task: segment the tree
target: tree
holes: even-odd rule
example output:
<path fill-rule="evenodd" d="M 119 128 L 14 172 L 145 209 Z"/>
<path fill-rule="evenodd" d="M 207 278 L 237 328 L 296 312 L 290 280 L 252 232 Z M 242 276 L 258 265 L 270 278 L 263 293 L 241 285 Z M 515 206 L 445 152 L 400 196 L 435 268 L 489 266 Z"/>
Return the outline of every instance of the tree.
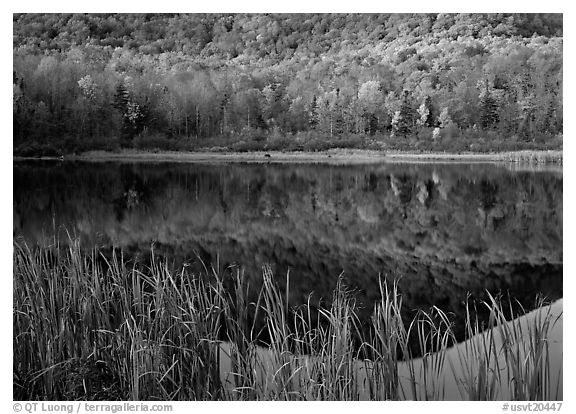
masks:
<path fill-rule="evenodd" d="M 423 102 L 418 109 L 418 114 L 419 116 L 416 122 L 418 126 L 422 127 L 425 126 L 427 120 L 429 115 L 429 110 Z"/>
<path fill-rule="evenodd" d="M 379 119 L 377 114 L 381 114 L 384 104 L 384 97 L 381 91 L 381 87 L 380 82 L 371 80 L 363 83 L 358 90 L 358 100 L 361 111 L 362 111 L 361 116 L 364 120 L 365 124 L 363 129 L 371 135 L 375 133 L 379 125 Z"/>
<path fill-rule="evenodd" d="M 520 135 L 526 139 L 534 138 L 533 134 L 534 126 L 536 119 L 535 112 L 536 114 L 536 106 L 535 102 L 536 98 L 532 93 L 519 100 L 518 104 L 521 115 L 521 119 L 519 131 Z"/>
<path fill-rule="evenodd" d="M 499 120 L 498 105 L 487 85 L 480 95 L 480 121 L 482 129 L 488 129 L 492 128 L 497 124 Z"/>
<path fill-rule="evenodd" d="M 426 96 L 425 100 L 424 100 L 418 109 L 418 116 L 417 123 L 419 126 L 432 127 L 434 126 L 434 121 L 435 117 L 433 111 L 432 100 L 430 96 Z"/>
<path fill-rule="evenodd" d="M 101 119 L 97 119 L 98 111 L 98 105 L 97 100 L 100 93 L 98 86 L 89 74 L 82 77 L 77 83 L 82 95 L 78 98 L 78 110 L 80 113 L 80 133 L 82 136 L 91 135 L 95 132 L 93 130 L 98 131 L 98 125 Z"/>
<path fill-rule="evenodd" d="M 116 88 L 116 92 L 114 96 L 114 106 L 120 113 L 122 118 L 121 137 L 121 144 L 124 146 L 129 146 L 133 138 L 145 128 L 147 117 L 147 110 L 146 106 L 141 106 L 131 98 L 129 91 L 124 82 L 119 82 Z"/>
<path fill-rule="evenodd" d="M 330 90 L 329 92 L 325 92 L 320 98 L 318 102 L 319 114 L 319 122 L 318 126 L 321 131 L 330 135 L 331 137 L 338 132 L 337 127 L 337 121 L 339 117 L 338 92 L 335 90 Z"/>
<path fill-rule="evenodd" d="M 249 89 L 237 91 L 234 95 L 231 104 L 231 113 L 234 117 L 233 121 L 239 130 L 246 126 L 249 129 L 255 127 L 259 127 L 263 125 L 262 117 L 259 105 L 261 100 L 260 91 L 254 87 Z"/>
<path fill-rule="evenodd" d="M 301 131 L 307 129 L 307 113 L 303 98 L 299 96 L 293 99 L 289 108 L 289 113 L 290 125 L 292 132 L 296 132 Z"/>
<path fill-rule="evenodd" d="M 270 83 L 263 88 L 261 92 L 262 100 L 261 106 L 264 120 L 270 129 L 279 124 L 279 120 L 283 115 L 285 108 L 282 101 L 283 93 L 282 83 L 274 82 L 276 83 Z"/>
<path fill-rule="evenodd" d="M 405 136 L 409 135 L 412 131 L 413 126 L 415 117 L 413 108 L 411 102 L 409 91 L 405 90 L 403 94 L 401 105 L 399 110 L 395 112 L 393 122 L 393 129 L 395 133 L 401 135 Z"/>
<path fill-rule="evenodd" d="M 282 133 L 313 130 L 332 136 L 347 132 L 370 135 L 387 130 L 406 136 L 415 132 L 414 127 L 443 127 L 441 133 L 448 137 L 451 124 L 454 132 L 477 125 L 485 129 L 498 128 L 502 138 L 512 135 L 535 137 L 537 133 L 552 135 L 562 132 L 563 48 L 561 16 L 471 15 L 309 15 L 129 15 L 64 15 L 18 14 L 13 16 L 14 123 L 15 137 L 41 143 L 82 137 L 82 144 L 92 145 L 91 136 L 110 136 L 119 130 L 127 146 L 132 138 L 145 129 L 170 136 L 209 137 L 254 128 Z M 115 113 L 118 122 L 102 122 Z"/>
<path fill-rule="evenodd" d="M 448 108 L 446 106 L 441 112 L 439 116 L 438 121 L 440 128 L 444 129 L 452 127 L 454 124 L 449 114 Z"/>
<path fill-rule="evenodd" d="M 115 92 L 113 105 L 117 109 L 123 114 L 126 110 L 126 108 L 130 100 L 129 92 L 124 86 L 123 82 L 119 82 L 116 87 L 116 92 Z"/>
<path fill-rule="evenodd" d="M 308 109 L 308 122 L 309 126 L 311 129 L 315 129 L 318 124 L 319 119 L 318 112 L 317 98 L 316 95 L 314 95 Z"/>

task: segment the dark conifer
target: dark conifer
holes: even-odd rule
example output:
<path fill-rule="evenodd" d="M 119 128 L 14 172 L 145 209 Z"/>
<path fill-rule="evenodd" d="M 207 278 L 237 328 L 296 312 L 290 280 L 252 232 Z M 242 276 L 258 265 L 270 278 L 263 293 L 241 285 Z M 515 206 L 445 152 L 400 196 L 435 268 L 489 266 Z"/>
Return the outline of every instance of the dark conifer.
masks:
<path fill-rule="evenodd" d="M 499 122 L 498 105 L 496 101 L 489 90 L 487 86 L 484 92 L 480 98 L 480 121 L 482 129 L 488 129 L 492 128 Z"/>
<path fill-rule="evenodd" d="M 309 110 L 309 121 L 308 121 L 311 128 L 314 129 L 317 125 L 319 120 L 318 117 L 318 111 L 317 98 L 314 94 Z"/>
<path fill-rule="evenodd" d="M 436 114 L 434 113 L 434 109 L 432 104 L 432 100 L 430 96 L 426 96 L 424 103 L 425 106 L 428 110 L 428 115 L 425 121 L 424 125 L 427 127 L 434 127 L 435 125 Z"/>
<path fill-rule="evenodd" d="M 402 101 L 400 109 L 400 116 L 398 122 L 397 128 L 397 132 L 401 135 L 407 136 L 407 135 L 411 134 L 415 119 L 414 110 L 411 102 L 409 90 L 405 90 L 403 93 Z"/>

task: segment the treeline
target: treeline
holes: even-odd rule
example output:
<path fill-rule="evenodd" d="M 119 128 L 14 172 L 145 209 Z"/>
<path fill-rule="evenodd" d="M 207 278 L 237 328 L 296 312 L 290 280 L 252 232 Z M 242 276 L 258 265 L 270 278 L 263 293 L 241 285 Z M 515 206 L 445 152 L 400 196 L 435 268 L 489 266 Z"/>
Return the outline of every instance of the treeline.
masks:
<path fill-rule="evenodd" d="M 14 145 L 16 154 L 58 153 L 96 148 L 112 149 L 122 146 L 171 149 L 224 148 L 239 150 L 262 149 L 320 149 L 331 146 L 468 150 L 558 147 L 561 143 L 562 123 L 562 15 L 450 15 L 56 15 L 25 15 L 14 15 Z"/>
<path fill-rule="evenodd" d="M 491 36 L 520 37 L 542 36 L 551 37 L 562 37 L 562 14 L 187 14 L 183 15 L 167 14 L 14 14 L 14 47 L 35 50 L 66 50 L 74 46 L 88 44 L 95 46 L 125 47 L 143 54 L 157 54 L 165 52 L 182 52 L 188 55 L 196 55 L 235 58 L 240 56 L 245 60 L 268 58 L 288 59 L 294 53 L 311 57 L 341 49 L 353 51 L 376 42 L 391 42 L 399 38 L 405 38 L 409 42 L 425 36 L 456 40 L 460 37 L 482 38 Z"/>

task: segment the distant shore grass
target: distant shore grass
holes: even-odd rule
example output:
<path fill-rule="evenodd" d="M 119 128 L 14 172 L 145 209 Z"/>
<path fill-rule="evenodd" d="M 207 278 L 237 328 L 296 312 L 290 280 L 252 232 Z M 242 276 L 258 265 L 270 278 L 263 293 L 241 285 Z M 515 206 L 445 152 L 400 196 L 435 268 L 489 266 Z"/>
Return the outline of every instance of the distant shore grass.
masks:
<path fill-rule="evenodd" d="M 511 151 L 488 153 L 459 153 L 455 154 L 449 153 L 417 153 L 395 152 L 387 153 L 387 157 L 400 160 L 404 159 L 411 160 L 418 160 L 453 161 L 472 162 L 493 161 L 534 164 L 558 164 L 562 165 L 563 161 L 563 152 L 560 150 L 549 151 L 539 150 L 524 150 L 522 151 Z"/>
<path fill-rule="evenodd" d="M 458 162 L 462 163 L 493 162 L 513 163 L 535 165 L 535 164 L 562 165 L 563 161 L 563 152 L 559 150 L 533 150 L 484 153 L 463 152 L 459 153 L 392 151 L 364 150 L 360 149 L 331 149 L 316 152 L 308 151 L 256 151 L 252 152 L 212 151 L 201 151 L 195 152 L 173 151 L 122 150 L 117 152 L 103 151 L 91 151 L 76 155 L 65 156 L 61 159 L 81 161 L 105 161 L 194 162 L 240 162 L 263 163 L 275 162 L 352 164 L 357 163 L 398 162 Z M 24 157 L 14 157 L 15 160 L 33 159 Z M 60 159 L 56 157 L 44 157 L 41 159 Z"/>
<path fill-rule="evenodd" d="M 118 252 L 106 259 L 97 249 L 83 253 L 77 241 L 72 241 L 67 249 L 31 247 L 17 239 L 14 243 L 13 318 L 13 395 L 16 400 L 319 400 L 442 400 L 445 396 L 446 373 L 448 366 L 463 399 L 489 399 L 552 400 L 561 395 L 557 385 L 560 373 L 551 370 L 548 335 L 557 319 L 544 305 L 536 311 L 536 316 L 524 324 L 505 321 L 520 316 L 505 308 L 496 297 L 476 305 L 489 308 L 490 319 L 485 327 L 478 320 L 473 306 L 469 306 L 466 321 L 468 342 L 456 344 L 450 317 L 439 308 L 422 311 L 407 326 L 401 318 L 402 298 L 395 284 L 380 280 L 381 299 L 375 304 L 368 333 L 359 329 L 354 297 L 339 278 L 330 306 L 313 311 L 310 302 L 294 309 L 287 306 L 288 293 L 279 289 L 269 268 L 263 268 L 262 285 L 257 302 L 248 302 L 246 282 L 239 272 L 232 282 L 235 288 L 226 290 L 221 276 L 207 269 L 203 275 L 189 274 L 186 268 L 170 269 L 166 262 L 153 257 L 147 269 L 133 266 Z M 263 348 L 256 340 L 258 333 L 252 321 L 259 315 L 264 318 L 271 342 Z M 415 338 L 420 348 L 417 359 L 412 353 L 408 341 Z M 226 332 L 226 341 L 221 340 L 221 330 Z M 360 347 L 353 339 L 360 336 Z"/>

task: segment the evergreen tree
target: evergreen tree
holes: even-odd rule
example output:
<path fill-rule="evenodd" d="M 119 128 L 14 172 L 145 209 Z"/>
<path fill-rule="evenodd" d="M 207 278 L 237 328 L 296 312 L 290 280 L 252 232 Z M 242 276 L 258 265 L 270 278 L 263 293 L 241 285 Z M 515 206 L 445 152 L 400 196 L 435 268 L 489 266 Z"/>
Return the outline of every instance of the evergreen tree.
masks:
<path fill-rule="evenodd" d="M 120 81 L 116 87 L 116 91 L 114 95 L 114 99 L 113 104 L 114 108 L 120 112 L 121 118 L 121 139 L 120 137 L 121 145 L 125 147 L 129 146 L 130 142 L 133 137 L 133 133 L 129 115 L 130 109 L 130 99 L 128 90 L 125 87 Z"/>
<path fill-rule="evenodd" d="M 520 136 L 527 140 L 533 139 L 533 130 L 536 118 L 535 113 L 536 112 L 535 95 L 529 94 L 519 101 L 518 104 L 520 111 L 520 123 L 518 132 Z"/>
<path fill-rule="evenodd" d="M 395 115 L 394 123 L 394 127 L 395 133 L 405 136 L 409 135 L 412 131 L 414 123 L 415 117 L 414 110 L 411 103 L 409 91 L 405 90 L 403 94 L 401 105 L 399 110 Z"/>
<path fill-rule="evenodd" d="M 499 122 L 498 105 L 488 88 L 486 85 L 484 92 L 480 96 L 480 124 L 483 129 L 487 129 L 492 128 Z"/>
<path fill-rule="evenodd" d="M 115 91 L 113 106 L 117 109 L 123 114 L 126 112 L 127 107 L 130 100 L 129 92 L 120 81 L 116 87 L 116 93 Z"/>
<path fill-rule="evenodd" d="M 344 107 L 341 94 L 339 89 L 336 89 L 336 97 L 333 110 L 334 116 L 334 134 L 341 134 L 345 131 L 344 113 Z"/>
<path fill-rule="evenodd" d="M 362 116 L 364 119 L 365 125 L 366 127 L 364 131 L 365 132 L 372 136 L 375 135 L 376 132 L 378 128 L 378 119 L 374 114 L 365 112 Z"/>
<path fill-rule="evenodd" d="M 554 102 L 553 100 L 550 100 L 547 106 L 547 108 L 546 113 L 544 117 L 542 129 L 544 133 L 550 133 L 554 131 L 555 131 L 554 121 L 556 117 L 556 112 Z"/>
<path fill-rule="evenodd" d="M 315 129 L 317 125 L 319 120 L 318 115 L 318 108 L 317 99 L 316 95 L 314 95 L 309 108 L 308 113 L 308 122 L 311 129 Z"/>
<path fill-rule="evenodd" d="M 120 113 L 122 117 L 121 138 L 121 142 L 122 146 L 130 146 L 132 139 L 146 128 L 147 124 L 149 109 L 147 104 L 142 106 L 132 100 L 130 96 L 129 92 L 123 83 L 119 83 L 116 88 L 113 105 Z"/>
<path fill-rule="evenodd" d="M 230 104 L 230 98 L 229 94 L 225 92 L 220 102 L 219 108 L 220 112 L 221 123 L 220 134 L 223 135 L 228 132 L 227 128 L 228 114 L 228 108 Z"/>

